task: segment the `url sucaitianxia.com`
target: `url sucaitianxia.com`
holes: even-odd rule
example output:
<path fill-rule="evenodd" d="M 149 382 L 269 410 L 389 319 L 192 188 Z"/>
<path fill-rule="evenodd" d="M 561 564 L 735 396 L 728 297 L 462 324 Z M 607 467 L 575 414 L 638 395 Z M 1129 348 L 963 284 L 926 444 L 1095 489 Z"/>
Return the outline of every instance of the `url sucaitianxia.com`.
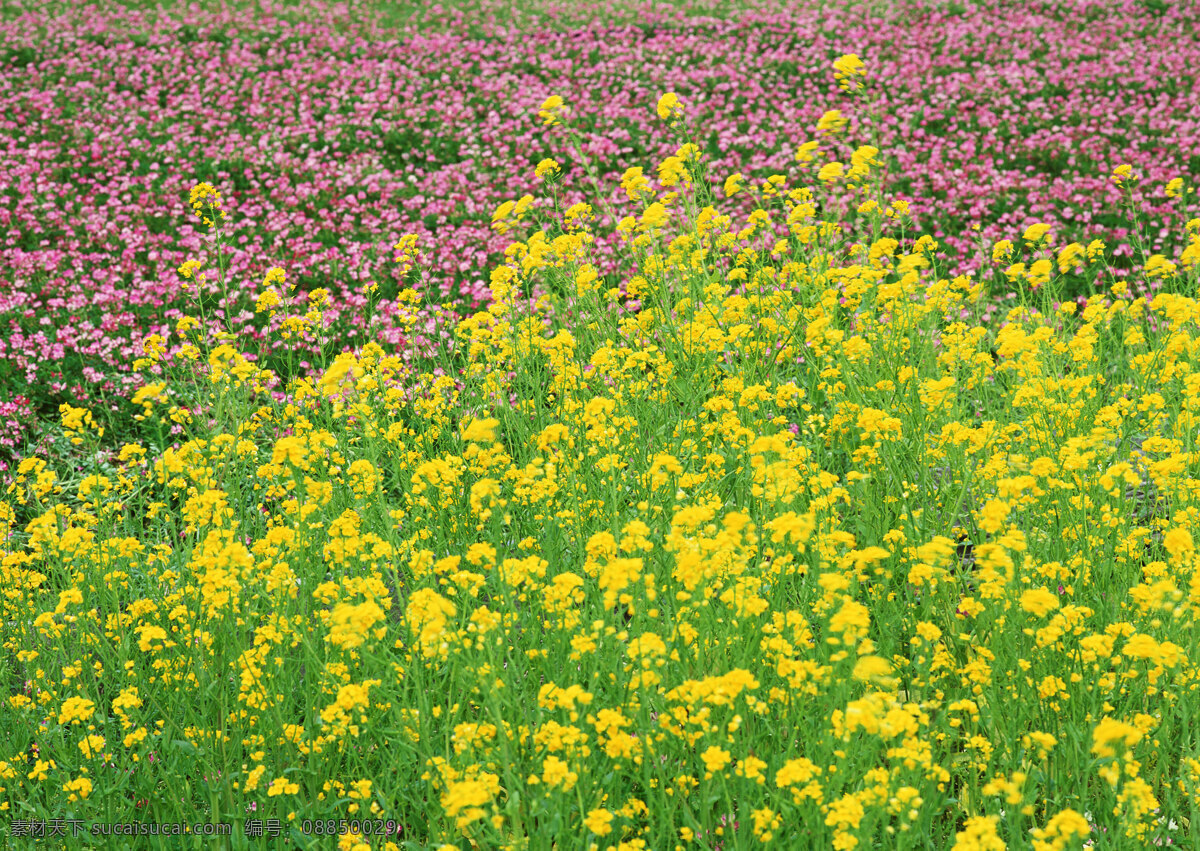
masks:
<path fill-rule="evenodd" d="M 233 835 L 233 824 L 218 822 L 214 823 L 204 822 L 187 823 L 179 822 L 115 822 L 109 823 L 101 822 L 91 823 L 75 819 L 17 819 L 10 824 L 9 835 L 14 838 L 42 839 L 79 837 L 87 835 L 96 836 L 182 836 L 186 835 L 220 837 Z"/>

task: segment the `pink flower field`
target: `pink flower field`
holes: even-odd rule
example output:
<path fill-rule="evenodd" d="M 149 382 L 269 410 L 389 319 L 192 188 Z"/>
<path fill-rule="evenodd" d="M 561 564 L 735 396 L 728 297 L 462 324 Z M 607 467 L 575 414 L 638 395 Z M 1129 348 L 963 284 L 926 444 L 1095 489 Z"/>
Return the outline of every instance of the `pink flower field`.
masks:
<path fill-rule="evenodd" d="M 401 285 L 390 247 L 404 233 L 418 234 L 425 264 L 412 274 L 427 300 L 463 311 L 485 302 L 487 275 L 510 239 L 489 227 L 498 204 L 538 190 L 532 167 L 545 156 L 559 158 L 564 206 L 591 192 L 586 165 L 621 216 L 630 205 L 617 183 L 628 164 L 655 161 L 674 149 L 646 104 L 671 89 L 689 105 L 698 143 L 718 184 L 735 171 L 754 178 L 816 170 L 793 157 L 839 92 L 825 71 L 832 57 L 857 49 L 876 78 L 870 109 L 847 109 L 850 127 L 884 152 L 887 188 L 910 199 L 917 228 L 939 240 L 942 251 L 973 263 L 975 245 L 1011 236 L 1033 221 L 1050 222 L 1068 239 L 1110 241 L 1117 266 L 1132 265 L 1133 240 L 1108 173 L 1127 162 L 1143 177 L 1134 190 L 1149 250 L 1170 252 L 1179 212 L 1161 192 L 1166 180 L 1200 170 L 1200 92 L 1194 4 L 1098 3 L 900 3 L 877 12 L 855 3 L 732 12 L 723 19 L 652 8 L 616 22 L 588 25 L 583 14 L 515 26 L 498 2 L 465 14 L 436 10 L 399 29 L 382 29 L 358 8 L 312 6 L 302 20 L 249 16 L 234 9 L 176 15 L 81 8 L 71 15 L 28 14 L 5 21 L 0 41 L 0 170 L 8 177 L 0 205 L 0 402 L 7 450 L 37 437 L 36 419 L 53 419 L 61 402 L 101 403 L 119 421 L 135 382 L 123 367 L 179 314 L 180 264 L 203 245 L 185 204 L 189 187 L 210 180 L 227 198 L 229 298 L 213 308 L 235 330 L 261 329 L 252 302 L 266 268 L 282 265 L 301 293 L 327 287 L 335 305 L 327 341 L 334 349 L 370 338 L 397 340 L 388 300 Z M 588 162 L 576 160 L 563 138 L 541 128 L 535 109 L 551 93 L 566 99 Z M 374 282 L 382 300 L 365 329 L 363 288 Z"/>

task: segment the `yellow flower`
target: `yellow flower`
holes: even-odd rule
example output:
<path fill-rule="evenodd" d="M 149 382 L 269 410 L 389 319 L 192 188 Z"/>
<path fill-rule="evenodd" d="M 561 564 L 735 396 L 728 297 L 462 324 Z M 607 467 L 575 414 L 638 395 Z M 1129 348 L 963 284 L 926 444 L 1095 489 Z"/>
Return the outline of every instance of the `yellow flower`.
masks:
<path fill-rule="evenodd" d="M 58 717 L 58 724 L 76 724 L 91 718 L 95 709 L 95 704 L 90 700 L 80 697 L 71 697 L 64 701 Z"/>
<path fill-rule="evenodd" d="M 1000 240 L 994 244 L 992 251 L 992 258 L 994 262 L 1005 262 L 1012 256 L 1013 250 L 1013 243 L 1009 240 Z"/>
<path fill-rule="evenodd" d="M 856 644 L 859 638 L 865 634 L 870 625 L 870 613 L 866 606 L 849 598 L 845 598 L 839 610 L 830 620 L 829 627 L 831 632 L 841 633 L 846 644 L 851 645 Z"/>
<path fill-rule="evenodd" d="M 724 191 L 727 197 L 731 197 L 741 191 L 744 178 L 742 174 L 739 172 L 729 176 L 724 183 Z"/>
<path fill-rule="evenodd" d="M 1022 743 L 1028 749 L 1036 746 L 1041 753 L 1043 757 L 1056 746 L 1057 740 L 1053 735 L 1043 732 L 1035 731 L 1022 737 Z"/>
<path fill-rule="evenodd" d="M 835 78 L 844 90 L 854 90 L 862 87 L 862 82 L 856 78 L 866 76 L 865 65 L 856 54 L 846 54 L 834 61 L 833 66 L 835 73 Z"/>
<path fill-rule="evenodd" d="M 1046 258 L 1040 258 L 1030 265 L 1026 277 L 1030 284 L 1031 288 L 1035 290 L 1046 284 L 1050 279 L 1052 272 L 1052 263 L 1050 259 Z"/>
<path fill-rule="evenodd" d="M 844 174 L 844 165 L 840 162 L 834 161 L 827 164 L 820 169 L 818 173 L 818 179 L 824 182 L 830 182 L 841 178 Z"/>
<path fill-rule="evenodd" d="M 1157 661 L 1162 653 L 1162 645 L 1153 637 L 1143 633 L 1136 633 L 1128 638 L 1122 650 L 1123 655 L 1129 658 Z"/>
<path fill-rule="evenodd" d="M 635 201 L 639 200 L 643 194 L 649 192 L 650 185 L 641 167 L 632 167 L 625 170 L 619 183 L 629 199 Z"/>
<path fill-rule="evenodd" d="M 225 219 L 225 212 L 221 209 L 222 203 L 220 194 L 208 181 L 194 185 L 190 192 L 190 204 L 204 225 L 214 229 L 216 224 L 215 217 Z"/>
<path fill-rule="evenodd" d="M 84 408 L 76 408 L 63 402 L 59 407 L 62 425 L 67 434 L 73 437 L 73 442 L 77 444 L 82 441 L 75 437 L 76 433 L 81 432 L 95 425 L 92 413 Z"/>
<path fill-rule="evenodd" d="M 1173 527 L 1164 534 L 1163 545 L 1173 559 L 1181 559 L 1192 553 L 1194 549 L 1194 542 L 1191 534 L 1187 529 L 1180 527 Z"/>
<path fill-rule="evenodd" d="M 405 615 L 411 631 L 417 638 L 426 657 L 444 654 L 444 648 L 447 619 L 456 615 L 457 610 L 453 603 L 431 589 L 420 589 L 410 595 Z"/>
<path fill-rule="evenodd" d="M 952 851 L 1004 851 L 1006 844 L 997 832 L 998 819 L 994 816 L 977 816 L 966 819 L 962 829 L 956 836 Z"/>
<path fill-rule="evenodd" d="M 73 802 L 79 799 L 86 799 L 90 794 L 93 788 L 92 782 L 87 777 L 80 777 L 66 783 L 62 787 L 63 791 L 70 793 L 68 800 Z"/>
<path fill-rule="evenodd" d="M 1026 590 L 1021 596 L 1020 601 L 1021 609 L 1038 617 L 1043 617 L 1049 612 L 1058 608 L 1059 602 L 1058 596 L 1044 587 Z"/>
<path fill-rule="evenodd" d="M 535 169 L 535 176 L 540 179 L 548 176 L 553 176 L 559 172 L 560 168 L 558 162 L 550 158 L 545 158 L 538 163 Z"/>
<path fill-rule="evenodd" d="M 600 285 L 600 280 L 596 268 L 590 264 L 585 264 L 577 270 L 575 278 L 576 291 L 579 296 L 584 296 L 598 289 Z"/>
<path fill-rule="evenodd" d="M 484 805 L 490 803 L 499 789 L 498 778 L 494 775 L 482 772 L 478 777 L 449 782 L 440 800 L 447 816 L 456 820 L 456 825 L 460 830 L 485 816 Z"/>
<path fill-rule="evenodd" d="M 514 201 L 510 200 L 500 204 L 495 211 L 492 216 L 493 227 L 499 230 L 503 233 L 506 227 L 503 223 L 513 211 L 516 205 Z"/>
<path fill-rule="evenodd" d="M 358 605 L 341 602 L 336 605 L 331 613 L 332 624 L 327 640 L 336 647 L 351 649 L 362 645 L 374 626 L 384 620 L 386 616 L 382 609 L 371 599 Z"/>
<path fill-rule="evenodd" d="M 703 156 L 701 149 L 696 145 L 692 143 L 685 143 L 676 151 L 675 156 L 686 163 L 699 163 Z"/>
<path fill-rule="evenodd" d="M 220 195 L 210 182 L 202 182 L 193 186 L 190 192 L 190 203 L 193 208 L 198 208 L 204 204 L 210 203 L 219 205 L 220 199 Z"/>
<path fill-rule="evenodd" d="M 839 110 L 829 110 L 824 113 L 819 120 L 817 126 L 818 132 L 827 132 L 832 134 L 837 132 L 848 123 Z"/>
<path fill-rule="evenodd" d="M 278 465 L 284 463 L 299 467 L 304 467 L 308 452 L 308 443 L 303 438 L 295 436 L 286 436 L 276 441 L 272 451 L 272 463 Z"/>
<path fill-rule="evenodd" d="M 593 209 L 591 205 L 583 202 L 580 202 L 568 208 L 564 213 L 564 223 L 569 229 L 581 227 L 586 227 L 586 223 L 594 219 Z"/>
<path fill-rule="evenodd" d="M 1073 840 L 1086 840 L 1091 833 L 1092 828 L 1086 817 L 1071 809 L 1065 809 L 1051 818 L 1044 828 L 1036 828 L 1031 831 L 1034 851 L 1058 851 L 1065 848 L 1075 847 Z"/>
<path fill-rule="evenodd" d="M 569 791 L 575 784 L 578 779 L 578 775 L 570 770 L 568 763 L 556 756 L 550 755 L 543 762 L 542 782 L 550 786 L 561 786 L 564 791 Z"/>
<path fill-rule="evenodd" d="M 543 120 L 543 126 L 550 126 L 558 123 L 562 110 L 563 112 L 564 102 L 562 98 L 558 96 L 551 96 L 546 99 L 541 106 L 537 116 Z"/>
<path fill-rule="evenodd" d="M 379 480 L 379 474 L 375 467 L 369 460 L 360 458 L 350 463 L 346 471 L 346 479 L 352 491 L 358 496 L 363 497 L 368 496 L 374 492 Z"/>
<path fill-rule="evenodd" d="M 1125 180 L 1137 180 L 1136 176 L 1132 172 L 1132 167 L 1127 164 L 1122 164 L 1117 166 L 1112 173 L 1111 178 L 1116 185 L 1121 186 Z"/>
<path fill-rule="evenodd" d="M 659 182 L 666 187 L 673 187 L 681 181 L 688 181 L 689 177 L 685 162 L 681 157 L 672 156 L 665 159 L 658 167 Z"/>
<path fill-rule="evenodd" d="M 1142 732 L 1133 726 L 1109 717 L 1104 717 L 1093 730 L 1093 742 L 1092 753 L 1100 757 L 1112 757 L 1116 755 L 1116 748 L 1119 744 L 1130 748 L 1142 738 Z"/>
<path fill-rule="evenodd" d="M 129 686 L 122 690 L 118 696 L 112 700 L 112 706 L 113 710 L 120 714 L 130 710 L 139 708 L 142 704 L 137 687 L 133 686 Z"/>
<path fill-rule="evenodd" d="M 144 625 L 137 628 L 137 632 L 139 637 L 138 644 L 140 650 L 144 652 L 148 652 L 154 649 L 154 641 L 164 642 L 162 646 L 171 646 L 171 643 L 167 642 L 168 635 L 166 631 L 161 627 L 154 625 Z"/>
<path fill-rule="evenodd" d="M 1060 273 L 1065 273 L 1082 264 L 1086 255 L 1086 249 L 1080 243 L 1072 242 L 1060 250 L 1057 259 L 1057 263 Z"/>
<path fill-rule="evenodd" d="M 673 119 L 678 119 L 683 117 L 683 105 L 675 93 L 669 92 L 660 97 L 656 107 L 656 111 L 659 118 L 664 120 Z"/>
<path fill-rule="evenodd" d="M 1148 278 L 1167 278 L 1174 274 L 1177 268 L 1175 264 L 1168 260 L 1162 254 L 1154 254 L 1147 259 L 1144 268 L 1144 272 Z"/>
<path fill-rule="evenodd" d="M 765 843 L 771 841 L 774 837 L 774 832 L 782 825 L 782 817 L 770 808 L 760 808 L 751 812 L 754 833 L 759 840 Z"/>
<path fill-rule="evenodd" d="M 467 442 L 480 443 L 491 443 L 496 439 L 495 432 L 500 422 L 493 418 L 472 419 L 464 428 L 462 432 L 462 439 Z"/>
<path fill-rule="evenodd" d="M 284 777 L 279 777 L 272 780 L 268 787 L 267 792 L 268 797 L 275 797 L 286 794 L 291 795 L 298 794 L 300 790 L 299 784 L 294 782 L 290 782 Z"/>
<path fill-rule="evenodd" d="M 661 229 L 669 220 L 669 214 L 665 206 L 662 203 L 656 202 L 646 208 L 643 212 L 636 228 L 641 232 Z"/>
<path fill-rule="evenodd" d="M 868 175 L 871 166 L 876 166 L 880 164 L 875 158 L 879 153 L 879 148 L 865 144 L 856 149 L 851 156 L 851 164 L 850 177 L 855 180 L 860 180 Z"/>
<path fill-rule="evenodd" d="M 355 710 L 361 711 L 369 705 L 369 688 L 379 684 L 380 680 L 368 680 L 360 684 L 348 684 L 339 687 L 336 699 L 334 703 L 322 709 L 321 715 L 322 721 L 336 729 L 345 729 L 351 712 Z"/>
<path fill-rule="evenodd" d="M 261 313 L 266 312 L 270 315 L 274 315 L 274 310 L 281 302 L 281 298 L 275 290 L 268 289 L 260 293 L 256 300 L 255 313 Z"/>
<path fill-rule="evenodd" d="M 162 360 L 166 349 L 166 341 L 161 335 L 155 334 L 151 334 L 144 339 L 142 345 L 142 350 L 145 355 L 153 361 Z"/>
<path fill-rule="evenodd" d="M 184 262 L 178 269 L 178 273 L 185 279 L 191 279 L 193 276 L 203 265 L 201 261 L 192 259 Z"/>
<path fill-rule="evenodd" d="M 873 655 L 866 655 L 859 658 L 856 663 L 853 672 L 854 679 L 864 682 L 871 682 L 886 688 L 894 684 L 895 680 L 891 675 L 892 671 L 891 663 L 881 657 Z"/>
<path fill-rule="evenodd" d="M 612 829 L 613 814 L 609 811 L 605 809 L 592 809 L 584 820 L 585 826 L 593 833 L 599 836 L 604 836 L 610 833 Z"/>
<path fill-rule="evenodd" d="M 94 758 L 100 755 L 105 746 L 106 742 L 104 736 L 94 735 L 87 735 L 77 745 L 85 758 Z"/>
<path fill-rule="evenodd" d="M 781 789 L 796 785 L 807 784 L 814 778 L 822 774 L 823 770 L 814 763 L 805 758 L 794 758 L 786 762 L 777 772 L 775 778 L 776 785 Z"/>
<path fill-rule="evenodd" d="M 797 163 L 805 164 L 812 161 L 819 147 L 819 142 L 815 141 L 807 141 L 797 147 L 794 157 Z"/>
<path fill-rule="evenodd" d="M 142 742 L 147 737 L 147 732 L 145 728 L 139 728 L 124 737 L 122 741 L 125 748 L 129 749 Z M 136 753 L 132 758 L 137 759 Z"/>
<path fill-rule="evenodd" d="M 1200 234 L 1192 237 L 1187 247 L 1180 256 L 1180 261 L 1183 266 L 1188 269 L 1200 263 Z"/>
<path fill-rule="evenodd" d="M 65 611 L 68 606 L 72 604 L 77 605 L 83 603 L 83 596 L 81 591 L 75 587 L 71 587 L 59 593 L 59 602 L 55 610 L 57 612 Z"/>
<path fill-rule="evenodd" d="M 701 759 L 704 761 L 707 773 L 705 778 L 711 778 L 715 773 L 724 769 L 731 762 L 731 753 L 714 745 L 705 750 L 701 755 Z"/>
<path fill-rule="evenodd" d="M 1037 223 L 1028 227 L 1023 234 L 1023 238 L 1028 246 L 1033 246 L 1040 242 L 1045 238 L 1048 243 L 1052 240 L 1047 236 L 1050 230 L 1050 225 L 1045 223 Z"/>

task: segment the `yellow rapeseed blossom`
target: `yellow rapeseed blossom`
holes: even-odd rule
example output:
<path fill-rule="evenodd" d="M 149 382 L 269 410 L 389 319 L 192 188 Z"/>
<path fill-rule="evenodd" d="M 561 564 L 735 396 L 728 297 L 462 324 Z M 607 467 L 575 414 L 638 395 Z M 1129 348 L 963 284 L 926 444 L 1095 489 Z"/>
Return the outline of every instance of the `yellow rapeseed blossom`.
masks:
<path fill-rule="evenodd" d="M 1143 733 L 1135 727 L 1126 723 L 1110 717 L 1104 717 L 1094 728 L 1092 732 L 1092 753 L 1102 758 L 1116 756 L 1119 747 L 1131 747 L 1141 740 Z"/>
<path fill-rule="evenodd" d="M 218 220 L 226 219 L 226 213 L 222 208 L 222 200 L 220 194 L 212 184 L 207 182 L 201 182 L 193 186 L 189 194 L 189 202 L 194 211 L 204 225 L 209 228 L 215 228 Z"/>
<path fill-rule="evenodd" d="M 659 118 L 665 120 L 677 120 L 683 117 L 683 104 L 675 93 L 669 92 L 660 97 L 656 106 L 656 112 Z"/>
<path fill-rule="evenodd" d="M 824 113 L 818 121 L 817 126 L 817 132 L 822 133 L 835 134 L 846 126 L 847 121 L 839 110 L 829 110 Z"/>
<path fill-rule="evenodd" d="M 584 822 L 587 829 L 598 836 L 605 836 L 613 831 L 612 823 L 614 819 L 613 813 L 605 809 L 601 809 L 590 810 Z"/>
<path fill-rule="evenodd" d="M 955 838 L 953 851 L 1003 851 L 1008 847 L 998 834 L 998 819 L 994 816 L 976 816 L 967 819 Z"/>
<path fill-rule="evenodd" d="M 1037 223 L 1029 226 L 1024 232 L 1023 237 L 1027 246 L 1033 247 L 1043 242 L 1051 242 L 1050 225 L 1045 223 Z"/>
<path fill-rule="evenodd" d="M 540 107 L 537 115 L 542 121 L 543 125 L 549 126 L 559 123 L 561 114 L 564 109 L 564 102 L 561 97 L 555 95 L 547 98 Z"/>
<path fill-rule="evenodd" d="M 845 172 L 843 163 L 834 161 L 826 164 L 819 170 L 817 177 L 823 182 L 832 182 L 844 176 Z"/>
<path fill-rule="evenodd" d="M 58 715 L 58 724 L 78 724 L 91 718 L 95 710 L 95 703 L 85 698 L 75 696 L 65 699 Z"/>
<path fill-rule="evenodd" d="M 810 140 L 798 146 L 794 154 L 794 158 L 798 163 L 805 164 L 812 161 L 818 150 L 819 146 L 819 142 Z"/>
<path fill-rule="evenodd" d="M 88 798 L 93 790 L 93 783 L 89 778 L 81 776 L 69 781 L 62 786 L 63 791 L 69 793 L 68 801 L 74 801 Z"/>
<path fill-rule="evenodd" d="M 838 82 L 840 87 L 848 91 L 856 90 L 862 87 L 862 79 L 866 74 L 865 65 L 856 54 L 846 54 L 834 61 L 833 65 L 835 73 L 835 78 Z"/>
<path fill-rule="evenodd" d="M 1038 617 L 1043 617 L 1049 612 L 1058 608 L 1059 602 L 1057 595 L 1044 588 L 1035 588 L 1023 592 L 1020 599 L 1021 609 Z"/>

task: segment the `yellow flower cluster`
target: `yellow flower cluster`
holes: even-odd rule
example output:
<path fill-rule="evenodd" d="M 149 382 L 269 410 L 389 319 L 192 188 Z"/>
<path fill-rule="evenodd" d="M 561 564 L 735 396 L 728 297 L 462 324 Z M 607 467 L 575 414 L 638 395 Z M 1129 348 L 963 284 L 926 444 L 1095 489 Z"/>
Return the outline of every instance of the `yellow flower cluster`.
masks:
<path fill-rule="evenodd" d="M 212 184 L 207 182 L 202 182 L 193 186 L 189 194 L 189 203 L 196 215 L 206 227 L 211 229 L 215 228 L 218 220 L 226 219 L 226 213 L 222 208 L 222 200 L 220 194 Z"/>
<path fill-rule="evenodd" d="M 848 54 L 840 57 L 833 63 L 834 75 L 841 88 L 848 91 L 853 91 L 863 88 L 862 78 L 866 76 L 866 69 L 864 64 L 858 56 L 853 54 Z"/>

